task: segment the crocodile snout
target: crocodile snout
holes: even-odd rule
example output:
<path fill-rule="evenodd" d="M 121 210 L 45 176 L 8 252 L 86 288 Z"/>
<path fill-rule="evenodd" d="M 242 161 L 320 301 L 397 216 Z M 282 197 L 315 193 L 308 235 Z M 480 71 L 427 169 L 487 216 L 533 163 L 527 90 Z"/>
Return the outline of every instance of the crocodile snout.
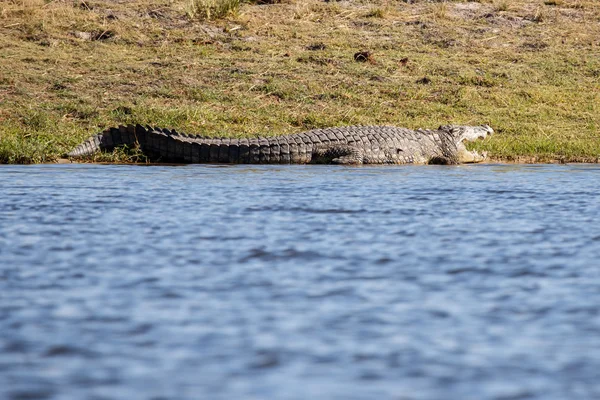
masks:
<path fill-rule="evenodd" d="M 485 128 L 486 133 L 484 137 L 481 138 L 485 138 L 487 136 L 495 133 L 493 129 L 488 125 L 483 125 L 484 130 Z"/>

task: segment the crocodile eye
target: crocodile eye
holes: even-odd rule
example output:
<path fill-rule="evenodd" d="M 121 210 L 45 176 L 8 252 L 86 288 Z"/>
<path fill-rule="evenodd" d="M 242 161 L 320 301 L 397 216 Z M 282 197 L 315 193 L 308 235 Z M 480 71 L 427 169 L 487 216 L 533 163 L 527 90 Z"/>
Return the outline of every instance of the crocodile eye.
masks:
<path fill-rule="evenodd" d="M 396 149 L 398 155 L 399 154 L 404 151 L 401 149 Z"/>

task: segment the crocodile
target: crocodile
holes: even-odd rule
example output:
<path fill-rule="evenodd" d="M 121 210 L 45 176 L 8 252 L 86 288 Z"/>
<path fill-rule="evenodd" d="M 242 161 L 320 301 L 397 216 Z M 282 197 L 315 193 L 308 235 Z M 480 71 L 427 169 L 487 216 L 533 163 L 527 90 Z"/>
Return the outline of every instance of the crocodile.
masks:
<path fill-rule="evenodd" d="M 86 140 L 66 155 L 73 158 L 86 157 L 100 151 L 111 151 L 117 147 L 137 147 L 150 161 L 170 163 L 228 163 L 251 164 L 298 164 L 317 163 L 340 164 L 446 164 L 472 163 L 483 161 L 487 155 L 466 149 L 464 142 L 484 138 L 493 133 L 493 129 L 487 125 L 473 126 L 445 125 L 435 129 L 422 129 L 414 130 L 390 126 L 351 126 L 316 129 L 300 133 L 280 136 L 251 138 L 212 138 L 181 133 L 173 130 L 144 126 L 137 124 L 108 129 Z"/>

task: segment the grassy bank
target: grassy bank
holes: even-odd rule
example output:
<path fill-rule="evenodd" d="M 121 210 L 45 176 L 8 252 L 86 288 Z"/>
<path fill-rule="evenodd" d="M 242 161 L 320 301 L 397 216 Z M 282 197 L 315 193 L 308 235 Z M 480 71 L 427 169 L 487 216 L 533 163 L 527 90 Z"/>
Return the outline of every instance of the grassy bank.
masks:
<path fill-rule="evenodd" d="M 142 0 L 120 1 L 96 0 L 8 0 L 0 3 L 0 163 L 52 162 L 91 134 L 109 126 L 130 123 L 150 124 L 211 136 L 246 136 L 290 133 L 318 127 L 354 124 L 390 124 L 409 127 L 436 127 L 441 124 L 490 124 L 499 134 L 474 146 L 498 159 L 596 161 L 600 155 L 600 5 L 594 0 L 507 1 L 447 2 L 374 0 L 346 1 L 289 0 L 274 4 L 243 3 L 232 7 L 224 17 L 203 14 L 198 0 Z M 101 161 L 127 161 L 126 153 L 98 156 Z M 353 59 L 358 50 L 372 53 L 365 63 Z"/>

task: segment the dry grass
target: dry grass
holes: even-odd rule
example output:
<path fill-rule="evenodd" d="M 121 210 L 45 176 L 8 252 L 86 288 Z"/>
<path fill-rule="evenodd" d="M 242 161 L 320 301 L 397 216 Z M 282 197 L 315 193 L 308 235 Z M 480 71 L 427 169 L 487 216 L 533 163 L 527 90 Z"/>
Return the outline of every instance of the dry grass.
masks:
<path fill-rule="evenodd" d="M 223 18 L 238 12 L 240 4 L 240 0 L 189 0 L 187 8 L 187 14 L 192 18 L 198 18 L 204 20 Z"/>
<path fill-rule="evenodd" d="M 445 2 L 439 3 L 383 0 L 334 2 L 299 0 L 273 4 L 241 4 L 237 11 L 211 22 L 189 14 L 189 0 L 72 1 L 15 0 L 0 2 L 0 162 L 38 162 L 54 160 L 91 134 L 107 126 L 132 122 L 172 127 L 181 131 L 216 136 L 244 136 L 289 133 L 322 126 L 353 124 L 391 124 L 410 127 L 434 127 L 444 123 L 491 124 L 499 134 L 475 147 L 489 151 L 495 158 L 577 161 L 595 161 L 600 154 L 600 6 L 594 0 Z M 370 51 L 373 63 L 356 63 L 352 57 L 357 51 Z M 106 161 L 124 161 L 129 157 L 121 152 L 101 157 Z"/>

